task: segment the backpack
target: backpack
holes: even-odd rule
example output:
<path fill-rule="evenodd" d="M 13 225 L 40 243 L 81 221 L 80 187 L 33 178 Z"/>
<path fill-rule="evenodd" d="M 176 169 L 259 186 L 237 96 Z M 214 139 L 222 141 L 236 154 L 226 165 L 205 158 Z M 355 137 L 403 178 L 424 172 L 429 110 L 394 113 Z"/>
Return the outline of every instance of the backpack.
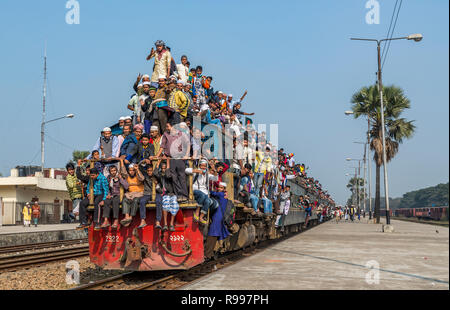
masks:
<path fill-rule="evenodd" d="M 227 229 L 231 229 L 234 223 L 236 209 L 234 205 L 231 201 L 232 200 L 228 200 L 227 203 L 225 211 L 223 217 L 223 222 L 227 228 Z"/>

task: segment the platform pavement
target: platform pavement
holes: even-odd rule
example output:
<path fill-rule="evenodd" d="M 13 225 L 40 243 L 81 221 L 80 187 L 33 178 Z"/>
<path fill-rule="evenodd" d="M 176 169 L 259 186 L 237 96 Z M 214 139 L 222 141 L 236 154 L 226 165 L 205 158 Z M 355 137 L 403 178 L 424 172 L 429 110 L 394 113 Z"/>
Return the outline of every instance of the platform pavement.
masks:
<path fill-rule="evenodd" d="M 4 226 L 0 227 L 0 235 L 3 234 L 26 233 L 33 232 L 56 231 L 68 230 L 72 230 L 76 228 L 75 227 L 79 225 L 79 223 L 68 223 L 64 224 L 58 224 L 38 225 L 36 228 L 33 224 L 29 227 L 25 227 L 22 225 L 8 226 Z"/>
<path fill-rule="evenodd" d="M 394 233 L 382 233 L 382 224 L 368 224 L 367 219 L 359 221 L 349 222 L 342 221 L 338 223 L 330 221 L 278 243 L 229 267 L 219 270 L 183 288 L 187 290 L 205 289 L 228 290 L 238 289 L 261 290 L 383 290 L 399 289 L 404 290 L 420 290 L 449 289 L 449 228 L 430 225 L 392 220 L 395 229 Z M 376 277 L 370 277 L 378 272 L 374 269 L 369 269 L 365 264 L 379 264 L 379 282 L 376 284 Z M 366 277 L 372 281 L 366 282 Z"/>
<path fill-rule="evenodd" d="M 39 225 L 36 228 L 33 224 L 29 227 L 23 227 L 23 225 L 11 226 L 4 226 L 0 227 L 0 247 L 5 246 L 21 245 L 25 244 L 65 240 L 86 238 L 88 234 L 83 230 L 77 230 L 74 228 L 80 224 L 75 223 L 69 224 L 61 224 Z"/>

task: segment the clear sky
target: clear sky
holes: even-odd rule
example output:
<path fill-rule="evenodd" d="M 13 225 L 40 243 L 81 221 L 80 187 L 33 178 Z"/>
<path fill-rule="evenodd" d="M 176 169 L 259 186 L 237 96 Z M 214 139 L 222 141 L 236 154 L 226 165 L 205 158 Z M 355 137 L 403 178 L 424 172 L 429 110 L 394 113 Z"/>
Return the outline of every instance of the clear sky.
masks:
<path fill-rule="evenodd" d="M 80 25 L 66 25 L 66 0 L 22 1 L 2 0 L 0 4 L 0 83 L 1 123 L 0 172 L 8 176 L 9 170 L 17 165 L 40 164 L 40 128 L 41 116 L 44 42 L 47 41 L 48 75 L 47 120 L 71 113 L 76 115 L 74 119 L 65 119 L 48 124 L 46 128 L 46 167 L 64 167 L 74 149 L 90 150 L 101 129 L 127 113 L 126 107 L 137 73 L 151 73 L 153 62 L 146 62 L 145 58 L 155 40 L 162 39 L 170 46 L 177 63 L 182 54 L 187 54 L 192 65 L 202 65 L 205 74 L 214 76 L 213 87 L 240 96 L 246 88 L 249 92 L 242 110 L 256 113 L 255 120 L 259 123 L 279 123 L 279 144 L 290 152 L 294 152 L 296 160 L 310 167 L 310 174 L 319 179 L 339 203 L 344 203 L 349 196 L 346 173 L 351 173 L 355 164 L 346 162 L 345 157 L 362 158 L 363 147 L 352 141 L 363 141 L 366 125 L 364 121 L 345 116 L 343 112 L 350 108 L 351 95 L 360 88 L 374 83 L 376 68 L 376 43 L 349 41 L 350 37 L 382 38 L 386 36 L 394 6 L 395 0 L 380 0 L 380 24 L 366 24 L 366 0 L 275 1 L 249 0 L 205 1 L 80 0 Z M 421 32 L 425 38 L 419 43 L 404 40 L 392 42 L 384 68 L 383 81 L 385 85 L 394 84 L 403 88 L 413 107 L 403 115 L 414 120 L 418 130 L 413 138 L 404 142 L 397 157 L 388 165 L 391 197 L 398 197 L 408 191 L 448 181 L 449 137 L 449 6 L 446 0 L 409 0 L 403 2 L 394 35 L 401 36 Z"/>

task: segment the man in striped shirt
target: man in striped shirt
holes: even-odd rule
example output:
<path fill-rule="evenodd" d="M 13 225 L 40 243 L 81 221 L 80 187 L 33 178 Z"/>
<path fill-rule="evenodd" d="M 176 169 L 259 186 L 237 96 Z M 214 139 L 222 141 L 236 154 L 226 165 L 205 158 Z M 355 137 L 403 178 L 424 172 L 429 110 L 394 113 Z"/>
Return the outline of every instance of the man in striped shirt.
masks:
<path fill-rule="evenodd" d="M 87 186 L 87 196 L 80 204 L 80 225 L 76 228 L 84 228 L 90 224 L 87 224 L 86 210 L 89 203 L 91 194 L 90 189 L 91 182 L 93 182 L 94 208 L 94 220 L 95 225 L 94 229 L 100 230 L 100 223 L 101 213 L 100 208 L 102 208 L 109 193 L 109 186 L 106 177 L 95 168 L 90 170 L 90 179 Z"/>

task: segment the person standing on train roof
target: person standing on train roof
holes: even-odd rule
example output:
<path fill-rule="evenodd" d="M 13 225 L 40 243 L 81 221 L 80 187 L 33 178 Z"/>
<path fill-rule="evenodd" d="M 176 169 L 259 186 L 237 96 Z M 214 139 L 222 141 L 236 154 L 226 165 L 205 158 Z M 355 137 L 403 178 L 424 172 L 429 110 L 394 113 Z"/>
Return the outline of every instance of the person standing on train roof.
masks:
<path fill-rule="evenodd" d="M 187 83 L 189 74 L 189 64 L 188 59 L 186 55 L 182 55 L 184 56 L 181 56 L 181 63 L 176 65 L 177 71 L 178 79 L 184 82 L 185 83 Z"/>
<path fill-rule="evenodd" d="M 168 104 L 167 100 L 169 96 L 170 92 L 166 84 L 166 79 L 164 76 L 160 76 L 158 80 L 158 84 L 159 86 L 156 92 L 153 100 L 155 112 L 153 114 L 153 125 L 158 126 L 161 136 L 164 132 L 166 127 L 165 127 L 169 117 L 167 107 L 168 109 Z"/>
<path fill-rule="evenodd" d="M 143 112 L 144 120 L 143 125 L 144 123 L 144 132 L 146 133 L 150 133 L 150 127 L 151 127 L 153 123 L 154 113 L 156 113 L 156 111 L 153 102 L 156 92 L 156 88 L 152 86 L 151 85 L 148 92 L 148 96 L 144 102 L 141 102 L 141 108 Z"/>
<path fill-rule="evenodd" d="M 154 57 L 155 61 L 151 78 L 151 82 L 153 87 L 158 87 L 158 78 L 162 77 L 167 78 L 170 76 L 172 57 L 170 51 L 166 49 L 165 44 L 162 40 L 158 40 L 155 42 L 156 52 L 152 47 L 150 54 L 146 57 L 147 61 Z"/>
<path fill-rule="evenodd" d="M 171 123 L 166 123 L 166 131 L 162 137 L 161 146 L 159 151 L 157 157 L 164 155 L 170 158 L 170 169 L 174 177 L 173 180 L 173 184 L 175 193 L 178 197 L 178 201 L 182 202 L 188 200 L 188 195 L 186 183 L 185 164 L 184 160 L 189 157 L 190 151 L 190 143 L 188 137 L 180 131 L 174 127 Z"/>
<path fill-rule="evenodd" d="M 174 180 L 176 176 L 173 174 L 170 168 L 171 160 L 169 159 L 163 159 L 163 162 L 160 161 L 159 168 L 155 171 L 154 175 L 159 179 L 161 183 L 162 193 L 162 198 L 163 222 L 162 232 L 168 231 L 175 231 L 174 224 L 175 217 L 179 210 L 179 206 L 177 196 L 175 193 L 174 184 Z M 170 225 L 168 228 L 168 222 L 167 217 L 169 212 L 171 215 Z"/>
<path fill-rule="evenodd" d="M 220 182 L 217 191 L 211 191 L 211 197 L 218 200 L 218 207 L 214 213 L 211 218 L 211 224 L 209 227 L 207 241 L 205 245 L 205 257 L 209 258 L 212 257 L 213 252 L 215 244 L 217 240 L 222 240 L 228 237 L 230 233 L 224 223 L 223 219 L 226 209 L 228 201 L 227 197 L 226 188 L 227 184 L 223 182 Z"/>
<path fill-rule="evenodd" d="M 107 178 L 109 186 L 109 193 L 105 202 L 103 210 L 103 216 L 104 220 L 101 226 L 102 230 L 110 226 L 110 222 L 109 220 L 112 209 L 113 217 L 114 221 L 111 227 L 113 229 L 117 229 L 119 223 L 120 189 L 121 187 L 126 191 L 129 187 L 128 183 L 122 176 L 118 171 L 116 166 L 113 165 L 108 167 L 109 169 L 109 174 Z"/>
<path fill-rule="evenodd" d="M 136 164 L 130 164 L 127 169 L 124 164 L 124 160 L 122 158 L 120 162 L 121 168 L 121 174 L 126 180 L 129 186 L 124 198 L 122 202 L 122 213 L 126 216 L 120 222 L 122 226 L 128 227 L 132 221 L 137 212 L 140 199 L 143 195 L 144 189 L 144 177 L 138 168 Z"/>
<path fill-rule="evenodd" d="M 179 124 L 180 122 L 184 121 L 187 115 L 187 110 L 189 103 L 187 98 L 181 90 L 176 87 L 177 83 L 175 81 L 171 81 L 168 86 L 170 92 L 168 100 L 168 104 L 169 108 L 173 109 L 172 116 L 171 114 L 170 120 L 173 125 Z"/>
<path fill-rule="evenodd" d="M 139 164 L 139 168 L 144 176 L 144 190 L 143 195 L 140 199 L 139 204 L 140 216 L 141 220 L 140 224 L 137 228 L 143 228 L 147 226 L 146 219 L 146 205 L 148 201 L 155 200 L 156 208 L 155 229 L 161 229 L 162 207 L 162 192 L 160 184 L 161 184 L 160 180 L 154 174 L 153 164 L 150 158 L 144 160 L 145 162 L 145 166 Z M 153 197 L 153 188 L 155 185 L 155 197 Z"/>
<path fill-rule="evenodd" d="M 212 211 L 215 204 L 213 200 L 209 196 L 209 181 L 217 181 L 218 179 L 217 175 L 209 173 L 208 168 L 208 161 L 202 158 L 199 163 L 198 169 L 190 168 L 185 169 L 186 174 L 193 175 L 193 184 L 194 198 L 200 207 L 198 207 L 194 213 L 194 221 L 199 222 L 203 224 L 208 224 L 204 218 L 205 215 L 208 214 L 208 210 Z"/>
<path fill-rule="evenodd" d="M 93 195 L 94 201 L 94 229 L 99 230 L 100 226 L 101 208 L 102 208 L 109 193 L 109 185 L 106 177 L 95 168 L 91 168 L 89 175 L 89 181 L 87 185 L 87 197 L 82 200 L 80 204 L 80 225 L 76 228 L 84 228 L 88 226 L 86 213 L 90 200 L 90 196 Z M 93 193 L 90 192 L 90 185 L 93 181 Z"/>
<path fill-rule="evenodd" d="M 144 85 L 140 82 L 137 87 L 139 89 L 136 93 L 132 95 L 127 105 L 128 109 L 133 112 L 133 118 L 132 116 L 133 121 L 132 121 L 134 125 L 140 122 L 141 107 L 140 102 L 141 96 L 144 96 L 146 89 L 148 93 L 148 84 L 144 89 Z M 138 94 L 141 93 L 140 95 Z"/>
<path fill-rule="evenodd" d="M 260 151 L 258 151 L 258 146 L 255 156 L 255 181 L 254 179 L 256 193 L 259 195 L 260 191 L 263 181 L 265 173 L 271 171 L 271 160 L 270 153 L 271 149 L 269 145 L 266 145 L 264 153 Z"/>
<path fill-rule="evenodd" d="M 161 143 L 161 136 L 159 133 L 159 128 L 156 126 L 151 126 L 150 129 L 151 142 L 154 148 L 154 153 L 157 154 L 158 154 L 160 149 Z"/>

